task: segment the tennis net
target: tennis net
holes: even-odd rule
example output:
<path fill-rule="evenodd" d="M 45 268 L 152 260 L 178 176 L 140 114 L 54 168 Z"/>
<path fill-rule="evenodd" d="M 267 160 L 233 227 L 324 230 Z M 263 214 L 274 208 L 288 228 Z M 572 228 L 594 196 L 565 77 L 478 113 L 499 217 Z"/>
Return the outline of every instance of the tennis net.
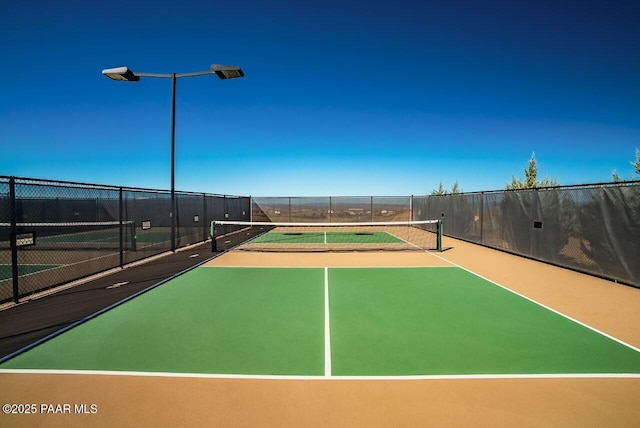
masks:
<path fill-rule="evenodd" d="M 334 223 L 297 223 L 222 221 L 213 221 L 211 225 L 212 248 L 215 252 L 234 235 L 254 236 L 234 249 L 248 251 L 301 252 L 342 251 L 398 251 L 434 250 L 442 251 L 442 220 L 424 220 L 422 221 Z"/>
<path fill-rule="evenodd" d="M 87 250 L 114 249 L 135 250 L 135 227 L 132 221 L 121 222 L 116 221 L 108 222 L 75 222 L 53 223 L 17 223 L 15 229 L 15 246 L 38 250 Z M 10 248 L 12 235 L 11 223 L 0 223 L 0 248 Z"/>

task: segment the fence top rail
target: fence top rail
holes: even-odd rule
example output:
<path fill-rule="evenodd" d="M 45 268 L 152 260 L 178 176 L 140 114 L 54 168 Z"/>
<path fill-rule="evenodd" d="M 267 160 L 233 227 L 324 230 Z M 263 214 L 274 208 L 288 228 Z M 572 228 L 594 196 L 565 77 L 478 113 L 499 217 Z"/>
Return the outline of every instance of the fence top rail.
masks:
<path fill-rule="evenodd" d="M 494 194 L 501 193 L 524 192 L 531 192 L 543 190 L 553 190 L 576 189 L 585 189 L 606 187 L 610 188 L 621 187 L 628 187 L 638 185 L 640 185 L 640 180 L 626 180 L 628 181 L 610 182 L 603 182 L 584 184 L 564 185 L 539 187 L 524 189 L 507 189 L 483 191 L 478 191 L 454 193 L 448 193 L 440 195 L 427 195 L 413 196 L 418 198 L 463 195 L 471 195 Z"/>
<path fill-rule="evenodd" d="M 583 189 L 602 187 L 624 187 L 640 185 L 640 180 L 627 180 L 629 181 L 607 182 L 540 187 L 528 189 L 508 189 L 454 193 L 449 193 L 442 195 L 420 195 L 382 196 L 262 196 L 249 196 L 218 194 L 177 190 L 173 193 L 177 195 L 191 195 L 237 199 L 247 198 L 251 200 L 270 199 L 338 199 L 361 198 L 383 199 L 404 198 L 419 198 L 445 196 L 460 195 L 471 195 L 492 194 L 514 192 L 526 192 L 546 190 Z M 18 184 L 50 186 L 61 186 L 79 188 L 90 188 L 103 190 L 107 190 L 143 192 L 170 194 L 170 190 L 126 186 L 106 185 L 102 184 L 46 179 L 0 175 L 0 180 L 8 181 L 13 180 Z"/>
<path fill-rule="evenodd" d="M 82 188 L 90 188 L 102 190 L 131 191 L 140 192 L 163 193 L 171 194 L 169 190 L 147 188 L 126 186 L 107 185 L 103 184 L 80 182 L 75 182 L 50 179 L 44 179 L 24 177 L 0 175 L 0 180 L 7 181 L 13 179 L 17 184 L 26 185 L 34 185 Z M 242 196 L 217 194 L 202 192 L 196 192 L 176 190 L 174 194 L 181 195 L 190 195 L 231 198 L 248 198 L 248 196 Z"/>
<path fill-rule="evenodd" d="M 412 197 L 414 195 L 349 195 L 327 196 L 303 196 L 299 195 L 293 196 L 252 196 L 252 199 L 318 199 L 338 199 L 361 198 L 385 199 L 386 198 L 391 199 L 395 198 L 399 199 L 402 198 L 407 199 Z"/>

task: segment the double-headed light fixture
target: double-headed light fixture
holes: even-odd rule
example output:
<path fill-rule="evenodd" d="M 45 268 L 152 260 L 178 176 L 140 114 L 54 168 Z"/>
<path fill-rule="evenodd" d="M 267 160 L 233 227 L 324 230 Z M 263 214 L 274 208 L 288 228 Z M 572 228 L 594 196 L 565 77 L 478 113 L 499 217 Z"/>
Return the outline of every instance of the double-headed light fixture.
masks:
<path fill-rule="evenodd" d="M 176 211 L 175 188 L 175 117 L 176 95 L 176 80 L 180 78 L 193 77 L 205 75 L 215 74 L 221 79 L 239 78 L 244 76 L 244 73 L 240 67 L 228 65 L 212 64 L 210 70 L 184 73 L 150 73 L 134 72 L 127 67 L 121 67 L 106 69 L 102 70 L 102 74 L 114 80 L 123 81 L 139 81 L 141 77 L 160 78 L 168 78 L 172 79 L 172 100 L 171 123 L 171 211 L 170 215 L 171 219 L 171 250 L 175 252 L 176 242 Z"/>

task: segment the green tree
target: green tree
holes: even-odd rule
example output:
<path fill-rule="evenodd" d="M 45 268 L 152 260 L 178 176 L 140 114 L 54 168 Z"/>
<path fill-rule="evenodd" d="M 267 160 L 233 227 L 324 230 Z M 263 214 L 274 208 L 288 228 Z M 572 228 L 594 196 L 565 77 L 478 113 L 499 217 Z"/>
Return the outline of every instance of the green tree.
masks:
<path fill-rule="evenodd" d="M 463 190 L 459 185 L 457 180 L 456 180 L 453 185 L 450 193 L 453 194 L 459 194 L 463 192 Z"/>
<path fill-rule="evenodd" d="M 560 185 L 559 184 L 556 178 L 550 179 L 546 177 L 538 182 L 538 167 L 534 152 L 532 155 L 528 163 L 528 167 L 523 170 L 525 175 L 523 179 L 519 179 L 513 176 L 511 182 L 506 184 L 506 190 L 530 189 L 542 187 L 551 187 Z"/>
<path fill-rule="evenodd" d="M 636 159 L 635 161 L 631 161 L 629 162 L 632 167 L 636 170 L 632 174 L 630 179 L 633 180 L 637 178 L 634 175 L 640 176 L 640 150 L 636 148 Z M 614 170 L 612 174 L 612 181 L 618 183 L 622 182 L 626 180 L 619 176 L 617 172 L 617 171 Z"/>
<path fill-rule="evenodd" d="M 451 194 L 461 194 L 464 190 L 459 186 L 458 181 L 455 181 L 451 189 L 452 190 L 449 190 L 440 182 L 438 189 L 434 189 L 431 193 L 432 196 L 439 196 Z"/>
<path fill-rule="evenodd" d="M 431 194 L 432 195 L 434 196 L 445 195 L 447 192 L 442 183 L 441 181 L 437 190 L 433 190 Z"/>

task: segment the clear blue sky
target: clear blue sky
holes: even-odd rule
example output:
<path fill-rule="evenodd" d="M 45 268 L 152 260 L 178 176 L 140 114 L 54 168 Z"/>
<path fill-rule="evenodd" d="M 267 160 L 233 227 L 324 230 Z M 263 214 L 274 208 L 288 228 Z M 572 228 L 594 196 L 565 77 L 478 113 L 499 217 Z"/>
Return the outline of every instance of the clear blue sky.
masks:
<path fill-rule="evenodd" d="M 640 149 L 640 0 L 567 1 L 549 0 L 460 1 L 394 0 L 148 1 L 4 1 L 0 18 L 0 174 L 167 189 L 170 185 L 170 120 L 171 82 L 167 79 L 142 79 L 136 83 L 112 81 L 101 75 L 101 69 L 125 65 L 135 71 L 164 73 L 206 70 L 213 63 L 241 65 L 245 78 L 222 81 L 211 75 L 177 81 L 177 148 L 176 187 L 183 190 L 262 196 L 429 194 L 441 182 L 449 188 L 456 180 L 465 191 L 502 189 L 513 175 L 520 177 L 532 152 L 536 154 L 540 175 L 557 178 L 562 185 L 610 181 L 613 170 L 630 179 L 636 147 Z"/>

